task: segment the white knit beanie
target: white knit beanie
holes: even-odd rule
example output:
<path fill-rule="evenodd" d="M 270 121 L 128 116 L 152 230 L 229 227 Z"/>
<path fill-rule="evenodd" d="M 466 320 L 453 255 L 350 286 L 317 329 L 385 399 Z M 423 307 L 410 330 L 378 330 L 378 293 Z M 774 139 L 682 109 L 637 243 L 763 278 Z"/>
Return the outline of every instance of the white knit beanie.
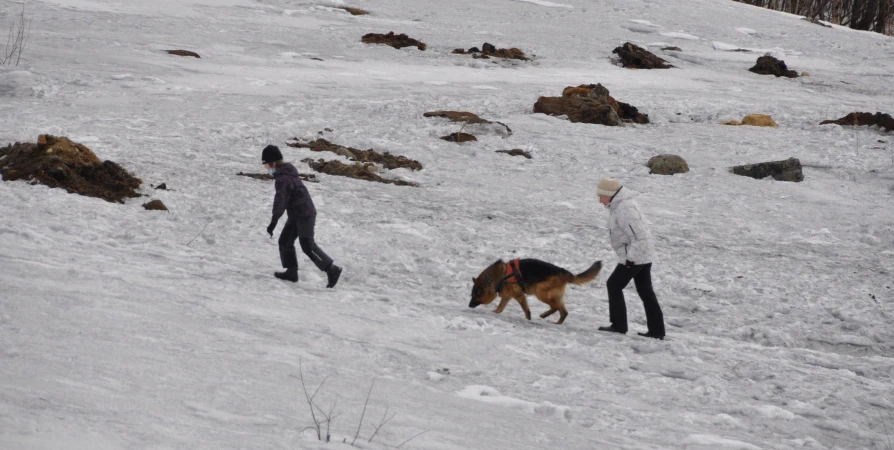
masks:
<path fill-rule="evenodd" d="M 611 178 L 605 178 L 600 180 L 597 186 L 597 193 L 600 195 L 612 197 L 620 190 L 621 186 L 620 182 L 618 180 Z"/>

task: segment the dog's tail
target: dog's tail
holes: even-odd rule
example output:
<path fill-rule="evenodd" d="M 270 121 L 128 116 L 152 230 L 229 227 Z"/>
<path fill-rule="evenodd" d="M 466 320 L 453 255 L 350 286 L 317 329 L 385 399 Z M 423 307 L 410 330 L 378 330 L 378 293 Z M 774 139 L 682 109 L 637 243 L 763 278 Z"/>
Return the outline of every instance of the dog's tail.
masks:
<path fill-rule="evenodd" d="M 589 283 L 596 279 L 600 272 L 602 267 L 602 261 L 597 261 L 586 270 L 579 274 L 575 275 L 571 282 L 576 285 L 580 285 L 584 284 Z"/>

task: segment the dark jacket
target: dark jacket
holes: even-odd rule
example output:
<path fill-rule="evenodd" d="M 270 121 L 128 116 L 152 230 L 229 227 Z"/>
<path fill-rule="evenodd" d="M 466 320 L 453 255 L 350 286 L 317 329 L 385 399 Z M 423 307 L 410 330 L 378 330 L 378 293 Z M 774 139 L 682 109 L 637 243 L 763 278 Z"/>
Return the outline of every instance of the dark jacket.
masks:
<path fill-rule="evenodd" d="M 273 215 L 272 220 L 275 222 L 282 216 L 284 212 L 288 212 L 289 217 L 310 217 L 316 215 L 316 210 L 309 193 L 303 182 L 299 179 L 297 170 L 292 164 L 286 163 L 276 171 L 274 175 L 276 192 L 273 205 Z"/>

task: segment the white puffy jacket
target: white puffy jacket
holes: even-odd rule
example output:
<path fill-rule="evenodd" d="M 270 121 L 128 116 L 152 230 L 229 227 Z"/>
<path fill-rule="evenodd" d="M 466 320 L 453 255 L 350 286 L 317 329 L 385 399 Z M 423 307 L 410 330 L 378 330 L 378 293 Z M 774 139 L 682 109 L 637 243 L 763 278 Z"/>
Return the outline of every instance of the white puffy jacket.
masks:
<path fill-rule="evenodd" d="M 618 255 L 622 265 L 628 260 L 638 265 L 654 262 L 654 242 L 645 220 L 633 198 L 639 194 L 623 186 L 614 197 L 608 206 L 610 212 L 607 225 L 609 232 L 611 245 Z"/>

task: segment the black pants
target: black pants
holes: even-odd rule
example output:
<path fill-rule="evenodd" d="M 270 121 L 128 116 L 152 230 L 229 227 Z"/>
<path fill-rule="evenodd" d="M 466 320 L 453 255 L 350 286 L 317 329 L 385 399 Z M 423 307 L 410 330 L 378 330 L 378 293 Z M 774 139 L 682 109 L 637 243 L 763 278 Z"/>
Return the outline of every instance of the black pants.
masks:
<path fill-rule="evenodd" d="M 290 217 L 283 228 L 278 242 L 282 266 L 285 268 L 298 268 L 297 254 L 294 243 L 297 239 L 302 250 L 316 266 L 320 271 L 329 271 L 334 261 L 317 246 L 313 238 L 314 234 L 315 217 L 305 218 L 292 218 Z"/>
<path fill-rule="evenodd" d="M 651 276 L 651 263 L 640 265 L 634 265 L 629 268 L 619 264 L 615 269 L 607 281 L 609 303 L 610 321 L 615 328 L 626 332 L 628 329 L 626 313 L 626 304 L 624 298 L 623 289 L 629 284 L 630 280 L 634 280 L 636 290 L 644 305 L 649 333 L 659 336 L 665 336 L 665 330 L 662 311 L 652 287 Z"/>

